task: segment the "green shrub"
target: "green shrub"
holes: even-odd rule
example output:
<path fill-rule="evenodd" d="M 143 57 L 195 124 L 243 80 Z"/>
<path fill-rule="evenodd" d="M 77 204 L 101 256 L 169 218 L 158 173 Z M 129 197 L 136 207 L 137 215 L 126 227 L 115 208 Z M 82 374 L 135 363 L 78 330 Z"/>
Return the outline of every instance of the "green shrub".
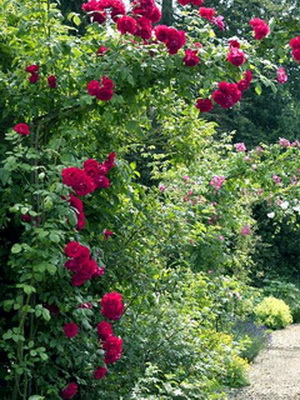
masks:
<path fill-rule="evenodd" d="M 264 325 L 272 329 L 277 329 L 284 328 L 293 322 L 290 308 L 283 300 L 277 299 L 271 296 L 265 298 L 255 309 L 255 313 L 258 321 Z"/>
<path fill-rule="evenodd" d="M 300 322 L 300 290 L 295 284 L 288 282 L 284 281 L 264 279 L 264 294 L 267 296 L 273 296 L 286 302 L 290 307 L 294 323 L 295 322 Z"/>

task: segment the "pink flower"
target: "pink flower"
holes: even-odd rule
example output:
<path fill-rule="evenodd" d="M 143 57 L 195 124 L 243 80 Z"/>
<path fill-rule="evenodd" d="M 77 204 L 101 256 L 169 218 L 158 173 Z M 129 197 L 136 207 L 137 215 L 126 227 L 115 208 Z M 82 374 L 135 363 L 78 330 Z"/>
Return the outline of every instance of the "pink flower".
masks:
<path fill-rule="evenodd" d="M 214 176 L 211 180 L 209 184 L 214 187 L 216 191 L 220 190 L 226 179 L 224 176 Z"/>
<path fill-rule="evenodd" d="M 78 385 L 76 383 L 72 382 L 64 389 L 63 390 L 61 395 L 62 399 L 67 400 L 71 399 L 73 397 L 77 394 L 78 390 Z"/>
<path fill-rule="evenodd" d="M 235 149 L 239 152 L 244 152 L 246 151 L 246 147 L 244 143 L 241 142 L 239 143 L 234 144 Z"/>
<path fill-rule="evenodd" d="M 213 104 L 211 100 L 207 98 L 205 99 L 197 99 L 196 102 L 195 107 L 199 109 L 201 113 L 206 112 L 208 112 L 212 110 L 213 108 Z"/>
<path fill-rule="evenodd" d="M 246 70 L 248 71 L 245 71 L 243 79 L 240 80 L 237 84 L 238 88 L 240 91 L 244 91 L 248 89 L 253 78 L 253 75 L 251 71 L 250 70 Z"/>
<path fill-rule="evenodd" d="M 277 184 L 280 184 L 281 183 L 281 179 L 280 176 L 279 176 L 275 174 L 272 176 L 272 180 Z"/>
<path fill-rule="evenodd" d="M 107 368 L 103 367 L 98 367 L 94 372 L 94 378 L 98 380 L 102 379 L 106 376 L 108 372 Z"/>
<path fill-rule="evenodd" d="M 264 20 L 257 18 L 253 18 L 249 22 L 254 32 L 254 36 L 256 40 L 260 40 L 267 36 L 270 32 L 270 29 L 265 20 Z"/>
<path fill-rule="evenodd" d="M 92 303 L 91 302 L 88 302 L 80 304 L 77 308 L 82 309 L 92 309 L 93 307 Z"/>
<path fill-rule="evenodd" d="M 72 338 L 76 336 L 77 336 L 78 332 L 79 332 L 79 328 L 77 324 L 73 322 L 70 323 L 66 324 L 65 324 L 63 328 L 63 331 L 66 337 L 67 336 L 68 338 Z"/>
<path fill-rule="evenodd" d="M 251 233 L 251 229 L 250 225 L 245 225 L 245 226 L 241 228 L 240 234 L 244 236 L 250 235 Z"/>
<path fill-rule="evenodd" d="M 16 125 L 13 128 L 13 130 L 21 135 L 29 135 L 30 133 L 30 128 L 27 124 L 23 123 L 20 123 Z"/>
<path fill-rule="evenodd" d="M 164 192 L 167 188 L 165 185 L 161 184 L 162 185 L 158 185 L 160 186 L 158 187 L 161 192 Z"/>
<path fill-rule="evenodd" d="M 115 320 L 119 319 L 122 315 L 124 311 L 124 307 L 123 302 L 122 295 L 116 292 L 112 292 L 110 293 L 106 293 L 103 297 L 100 302 L 102 315 L 111 320 Z"/>
<path fill-rule="evenodd" d="M 213 17 L 211 21 L 212 21 L 212 23 L 223 31 L 224 31 L 226 26 L 225 24 L 224 17 L 220 15 L 221 16 Z"/>
<path fill-rule="evenodd" d="M 291 145 L 290 141 L 284 138 L 280 138 L 279 143 L 280 146 L 285 147 L 290 147 Z"/>
<path fill-rule="evenodd" d="M 288 77 L 284 68 L 283 67 L 279 67 L 276 74 L 276 78 L 279 83 L 282 84 L 286 83 L 288 81 Z"/>

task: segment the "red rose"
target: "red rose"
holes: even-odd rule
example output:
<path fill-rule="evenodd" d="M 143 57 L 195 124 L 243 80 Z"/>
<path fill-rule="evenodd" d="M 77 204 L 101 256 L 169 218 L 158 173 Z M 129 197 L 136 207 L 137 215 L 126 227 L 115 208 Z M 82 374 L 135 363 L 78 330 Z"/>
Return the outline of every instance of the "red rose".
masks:
<path fill-rule="evenodd" d="M 87 175 L 85 171 L 75 167 L 69 167 L 71 168 L 66 168 L 62 170 L 62 177 L 63 183 L 70 187 L 74 190 L 77 195 L 84 196 L 94 191 L 96 188 L 94 184 L 92 179 Z"/>
<path fill-rule="evenodd" d="M 99 176 L 97 179 L 97 181 L 95 182 L 97 186 L 97 188 L 105 188 L 103 189 L 110 187 L 110 181 L 107 177 L 103 176 Z"/>
<path fill-rule="evenodd" d="M 104 46 L 100 46 L 98 50 L 97 51 L 97 55 L 101 56 L 108 52 L 108 51 L 111 49 Z"/>
<path fill-rule="evenodd" d="M 185 32 L 183 31 L 178 31 L 177 29 L 173 28 L 169 28 L 167 36 L 165 43 L 168 49 L 169 54 L 173 55 L 177 53 L 181 47 L 182 48 L 185 45 L 186 41 Z"/>
<path fill-rule="evenodd" d="M 29 82 L 33 84 L 34 83 L 36 83 L 39 79 L 39 75 L 35 73 L 33 73 L 29 78 Z"/>
<path fill-rule="evenodd" d="M 105 237 L 105 239 L 107 239 L 114 234 L 114 232 L 106 229 L 105 230 L 104 228 L 103 233 Z"/>
<path fill-rule="evenodd" d="M 25 68 L 25 71 L 31 73 L 31 74 L 36 73 L 39 71 L 39 66 L 35 64 L 31 65 L 30 65 Z"/>
<path fill-rule="evenodd" d="M 55 76 L 54 75 L 50 75 L 47 79 L 48 80 L 48 84 L 51 89 L 53 89 L 57 87 L 57 81 Z"/>
<path fill-rule="evenodd" d="M 152 24 L 151 20 L 147 18 L 142 16 L 142 17 L 137 18 L 137 29 L 135 33 L 135 35 L 140 37 L 145 40 L 147 40 L 151 38 L 152 34 Z"/>
<path fill-rule="evenodd" d="M 70 399 L 76 395 L 78 391 L 78 385 L 76 383 L 72 382 L 63 390 L 61 395 L 62 399 L 66 400 Z"/>
<path fill-rule="evenodd" d="M 240 43 L 236 40 L 230 40 L 229 42 L 230 48 L 235 48 L 239 49 L 240 47 Z"/>
<path fill-rule="evenodd" d="M 186 66 L 192 67 L 197 65 L 200 61 L 200 59 L 197 54 L 198 53 L 196 49 L 196 51 L 190 50 L 192 49 L 187 49 L 185 52 L 185 57 L 183 58 L 183 62 L 184 62 Z"/>
<path fill-rule="evenodd" d="M 93 180 L 97 178 L 99 174 L 99 171 L 101 167 L 101 165 L 97 160 L 93 159 L 88 159 L 83 163 L 83 167 L 85 171 Z"/>
<path fill-rule="evenodd" d="M 99 336 L 102 341 L 106 341 L 108 337 L 113 336 L 113 333 L 112 326 L 110 323 L 105 321 L 101 321 L 97 326 L 97 332 Z"/>
<path fill-rule="evenodd" d="M 80 244 L 79 242 L 75 241 L 70 241 L 65 247 L 64 251 L 66 255 L 70 258 L 73 258 L 83 260 L 89 259 L 90 255 L 90 251 L 87 247 Z"/>
<path fill-rule="evenodd" d="M 24 222 L 28 222 L 28 223 L 32 221 L 32 217 L 28 214 L 24 214 L 20 216 L 20 219 Z"/>
<path fill-rule="evenodd" d="M 227 60 L 232 64 L 236 66 L 241 66 L 246 60 L 246 58 L 244 52 L 238 49 L 239 48 L 232 47 L 230 51 L 227 56 Z"/>
<path fill-rule="evenodd" d="M 212 8 L 204 7 L 200 7 L 199 11 L 199 15 L 204 18 L 208 20 L 212 20 L 212 19 L 216 14 L 216 10 Z"/>
<path fill-rule="evenodd" d="M 300 36 L 299 36 L 290 40 L 290 46 L 292 49 L 292 55 L 295 60 L 295 61 L 299 62 L 300 60 Z"/>
<path fill-rule="evenodd" d="M 168 32 L 170 28 L 168 26 L 164 25 L 159 25 L 154 28 L 155 35 L 158 41 L 165 42 L 167 40 L 168 36 Z"/>
<path fill-rule="evenodd" d="M 104 360 L 106 364 L 110 364 L 115 362 L 120 359 L 120 358 L 122 354 L 122 349 L 123 341 L 121 338 L 113 336 L 109 336 L 103 344 L 103 348 L 106 352 Z"/>
<path fill-rule="evenodd" d="M 244 79 L 240 80 L 237 84 L 238 88 L 240 91 L 244 91 L 248 89 L 253 78 L 252 72 L 249 70 L 247 70 L 244 74 Z"/>
<path fill-rule="evenodd" d="M 241 99 L 242 95 L 241 91 L 238 89 L 238 85 L 234 83 L 222 82 L 221 81 L 218 85 L 219 89 L 214 91 L 212 95 L 213 100 L 223 108 L 227 109 L 231 107 L 235 104 Z"/>
<path fill-rule="evenodd" d="M 87 86 L 87 90 L 90 96 L 96 96 L 100 88 L 100 82 L 97 81 L 97 80 L 93 80 L 89 82 Z"/>
<path fill-rule="evenodd" d="M 213 109 L 213 105 L 211 100 L 207 98 L 208 99 L 197 99 L 196 104 L 195 106 L 202 112 L 208 112 L 212 110 Z"/>
<path fill-rule="evenodd" d="M 102 315 L 111 320 L 115 320 L 119 319 L 122 315 L 124 311 L 124 307 L 123 302 L 122 295 L 116 292 L 112 292 L 104 295 L 100 302 Z"/>
<path fill-rule="evenodd" d="M 98 367 L 94 372 L 94 378 L 98 380 L 102 379 L 106 376 L 108 371 L 107 368 L 103 367 Z"/>
<path fill-rule="evenodd" d="M 123 34 L 129 33 L 134 35 L 137 29 L 137 23 L 135 19 L 129 16 L 124 16 L 120 18 L 119 18 L 117 22 L 117 29 Z"/>
<path fill-rule="evenodd" d="M 103 101 L 109 101 L 112 97 L 114 93 L 113 91 L 114 85 L 114 83 L 107 77 L 103 77 L 100 85 L 100 82 L 95 80 L 89 82 L 87 86 L 88 93 L 92 96 L 94 96 Z"/>
<path fill-rule="evenodd" d="M 249 22 L 254 32 L 254 36 L 256 40 L 260 40 L 267 36 L 270 32 L 270 29 L 265 20 L 264 20 L 257 18 L 253 18 Z"/>
<path fill-rule="evenodd" d="M 78 332 L 79 332 L 79 328 L 77 324 L 73 322 L 70 323 L 66 324 L 65 324 L 63 328 L 63 331 L 66 337 L 67 336 L 68 338 L 72 338 L 76 336 L 77 336 Z"/>
<path fill-rule="evenodd" d="M 13 128 L 13 130 L 21 135 L 29 135 L 30 133 L 30 128 L 27 124 L 23 123 L 20 123 L 16 125 Z"/>

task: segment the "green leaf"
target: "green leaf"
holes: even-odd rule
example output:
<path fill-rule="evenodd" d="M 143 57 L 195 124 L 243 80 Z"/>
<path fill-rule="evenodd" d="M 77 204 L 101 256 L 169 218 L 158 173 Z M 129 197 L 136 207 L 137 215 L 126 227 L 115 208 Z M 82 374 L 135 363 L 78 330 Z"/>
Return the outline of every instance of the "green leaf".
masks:
<path fill-rule="evenodd" d="M 20 244 L 16 244 L 11 248 L 11 252 L 14 254 L 20 253 L 22 250 L 22 246 Z"/>

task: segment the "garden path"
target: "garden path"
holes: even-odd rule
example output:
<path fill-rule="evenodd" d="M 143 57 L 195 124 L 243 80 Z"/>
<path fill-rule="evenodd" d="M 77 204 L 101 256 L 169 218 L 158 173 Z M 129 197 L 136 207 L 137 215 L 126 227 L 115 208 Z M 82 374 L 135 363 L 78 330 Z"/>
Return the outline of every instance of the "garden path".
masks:
<path fill-rule="evenodd" d="M 272 340 L 270 345 L 267 350 L 263 351 L 257 358 L 250 368 L 249 377 L 251 385 L 246 388 L 234 391 L 230 396 L 230 400 L 300 400 L 300 324 L 294 324 L 283 330 L 276 331 L 272 333 Z"/>

